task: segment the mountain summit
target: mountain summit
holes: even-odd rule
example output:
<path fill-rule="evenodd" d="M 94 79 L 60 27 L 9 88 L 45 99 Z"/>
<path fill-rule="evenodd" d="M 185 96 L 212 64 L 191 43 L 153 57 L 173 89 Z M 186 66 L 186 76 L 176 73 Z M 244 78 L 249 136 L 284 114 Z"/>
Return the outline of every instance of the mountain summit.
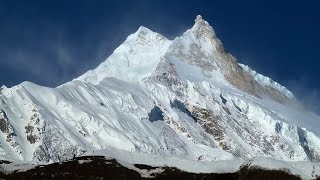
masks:
<path fill-rule="evenodd" d="M 262 157 L 288 161 L 320 161 L 320 117 L 302 109 L 292 93 L 284 87 L 270 79 L 237 62 L 236 58 L 226 51 L 210 25 L 201 16 L 197 16 L 194 25 L 179 37 L 171 40 L 142 26 L 132 34 L 103 62 L 95 69 L 89 71 L 77 78 L 56 88 L 47 88 L 28 82 L 10 88 L 2 87 L 0 91 L 0 158 L 8 160 L 42 162 L 57 162 L 93 152 L 113 156 L 128 154 L 124 157 L 170 157 L 177 158 L 169 162 L 182 168 L 184 160 L 195 162 L 208 162 L 222 160 L 244 161 L 254 157 Z"/>

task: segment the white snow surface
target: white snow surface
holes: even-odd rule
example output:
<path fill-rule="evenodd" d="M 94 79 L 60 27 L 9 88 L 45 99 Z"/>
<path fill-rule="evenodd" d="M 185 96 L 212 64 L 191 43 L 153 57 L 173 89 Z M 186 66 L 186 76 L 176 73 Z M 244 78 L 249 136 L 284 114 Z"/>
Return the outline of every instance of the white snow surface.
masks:
<path fill-rule="evenodd" d="M 293 161 L 295 162 L 289 161 L 281 161 L 269 158 L 257 157 L 254 158 L 249 160 L 247 160 L 244 164 L 244 165 L 248 165 L 251 167 L 260 167 L 266 169 L 273 169 L 286 170 L 290 172 L 291 174 L 299 176 L 304 179 L 314 179 L 320 176 L 320 163 L 318 163 L 307 161 Z"/>
<path fill-rule="evenodd" d="M 76 79 L 91 83 L 96 85 L 106 77 L 115 77 L 118 79 L 128 81 L 138 81 L 146 77 L 150 76 L 153 71 L 154 71 L 171 43 L 172 42 L 160 34 L 154 32 L 145 27 L 141 26 L 135 33 L 130 35 L 125 41 L 125 42 L 115 49 L 112 55 L 108 57 L 108 59 L 99 65 L 96 69 L 89 71 Z"/>
<path fill-rule="evenodd" d="M 26 82 L 10 88 L 2 86 L 0 90 L 0 158 L 28 162 L 55 162 L 65 160 L 89 152 L 115 148 L 135 156 L 142 153 L 152 157 L 172 157 L 171 165 L 190 170 L 195 167 L 189 167 L 183 160 L 202 162 L 246 160 L 255 157 L 272 158 L 278 160 L 294 162 L 299 161 L 320 161 L 320 117 L 295 105 L 296 101 L 287 101 L 293 104 L 283 104 L 267 96 L 257 97 L 242 91 L 231 85 L 224 77 L 224 70 L 218 62 L 225 57 L 218 49 L 219 41 L 210 25 L 198 16 L 194 26 L 180 37 L 170 40 L 144 27 L 140 27 L 137 32 L 131 35 L 103 62 L 96 68 L 69 82 L 55 88 L 49 88 Z M 292 93 L 282 86 L 242 65 L 244 69 L 250 73 L 259 84 L 272 87 L 289 98 L 293 97 Z M 224 167 L 219 165 L 217 171 L 223 171 Z M 225 171 L 234 170 L 233 165 Z"/>
<path fill-rule="evenodd" d="M 284 94 L 288 97 L 290 98 L 294 98 L 294 96 L 292 92 L 290 91 L 285 87 L 274 81 L 270 78 L 262 75 L 253 70 L 248 66 L 239 63 L 239 64 L 243 69 L 251 74 L 257 82 L 259 82 L 261 85 L 268 86 L 272 87 L 278 90 Z"/>
<path fill-rule="evenodd" d="M 132 168 L 132 165 L 137 164 L 145 164 L 156 167 L 165 167 L 163 166 L 172 167 L 176 167 L 184 171 L 190 172 L 203 173 L 221 173 L 236 172 L 239 168 L 244 162 L 242 159 L 237 158 L 230 160 L 203 161 L 196 160 L 192 159 L 188 159 L 171 156 L 164 155 L 162 156 L 150 154 L 140 153 L 134 153 L 123 150 L 112 148 L 108 148 L 106 149 L 92 152 L 88 152 L 84 155 L 92 156 L 90 155 L 101 155 L 114 158 L 120 163 L 128 168 Z"/>

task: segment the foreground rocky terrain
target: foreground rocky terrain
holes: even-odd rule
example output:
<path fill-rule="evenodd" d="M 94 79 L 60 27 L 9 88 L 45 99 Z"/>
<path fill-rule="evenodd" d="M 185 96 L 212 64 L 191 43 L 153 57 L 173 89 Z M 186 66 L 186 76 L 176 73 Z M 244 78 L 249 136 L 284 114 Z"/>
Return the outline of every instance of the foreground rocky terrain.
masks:
<path fill-rule="evenodd" d="M 86 157 L 79 157 L 65 162 L 55 163 L 43 166 L 36 166 L 24 172 L 14 172 L 10 174 L 0 174 L 0 178 L 9 179 L 82 179 L 122 179 L 120 180 L 131 179 L 190 179 L 194 180 L 199 179 L 229 179 L 233 180 L 240 179 L 271 179 L 275 180 L 280 179 L 300 179 L 300 177 L 291 174 L 286 170 L 267 170 L 255 167 L 251 167 L 248 165 L 243 166 L 239 171 L 232 173 L 194 173 L 182 171 L 173 167 L 155 167 L 139 164 L 133 164 L 136 168 L 142 171 L 149 171 L 149 177 L 141 177 L 141 174 L 120 164 L 114 159 L 109 159 L 102 156 L 88 156 Z M 2 161 L 1 164 L 9 164 L 12 162 L 6 161 Z"/>

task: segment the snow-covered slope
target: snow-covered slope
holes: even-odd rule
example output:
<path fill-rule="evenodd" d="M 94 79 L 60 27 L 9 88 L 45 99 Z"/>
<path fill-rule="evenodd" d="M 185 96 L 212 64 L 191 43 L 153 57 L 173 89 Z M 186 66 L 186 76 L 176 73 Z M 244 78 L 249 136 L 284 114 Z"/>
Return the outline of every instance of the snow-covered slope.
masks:
<path fill-rule="evenodd" d="M 97 84 L 101 81 L 106 77 L 115 77 L 118 79 L 128 81 L 137 81 L 149 76 L 155 70 L 161 59 L 161 58 L 166 52 L 171 42 L 163 36 L 148 29 L 142 26 L 135 33 L 130 35 L 125 41 L 125 42 L 115 49 L 112 55 L 95 69 L 87 72 L 76 79 L 93 84 Z"/>
<path fill-rule="evenodd" d="M 140 27 L 137 32 L 131 35 L 103 62 L 96 68 L 71 81 L 56 88 L 44 87 L 28 82 L 9 88 L 3 86 L 0 91 L 0 158 L 21 161 L 53 162 L 63 160 L 89 152 L 111 148 L 129 152 L 167 157 L 171 156 L 194 161 L 243 160 L 257 156 L 289 161 L 320 161 L 320 117 L 297 106 L 298 102 L 289 90 L 268 78 L 258 74 L 246 66 L 238 64 L 233 56 L 225 52 L 222 44 L 216 36 L 214 30 L 201 16 L 197 16 L 194 26 L 179 37 L 170 40 L 144 27 Z"/>

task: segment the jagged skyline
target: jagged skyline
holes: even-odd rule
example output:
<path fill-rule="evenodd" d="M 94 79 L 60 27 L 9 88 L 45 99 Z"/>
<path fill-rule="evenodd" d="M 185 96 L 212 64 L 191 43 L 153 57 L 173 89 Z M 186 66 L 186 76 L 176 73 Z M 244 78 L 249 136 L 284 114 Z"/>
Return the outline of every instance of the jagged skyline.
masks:
<path fill-rule="evenodd" d="M 192 19 L 199 13 L 212 24 L 216 30 L 219 38 L 223 41 L 225 46 L 233 55 L 237 57 L 239 62 L 249 65 L 259 72 L 270 77 L 284 85 L 303 98 L 312 106 L 317 106 L 318 93 L 320 88 L 318 83 L 314 83 L 320 75 L 317 70 L 319 31 L 318 21 L 320 14 L 316 9 L 320 5 L 316 2 L 303 3 L 295 2 L 288 3 L 275 1 L 258 2 L 250 1 L 241 2 L 233 1 L 220 2 L 202 1 L 189 1 L 182 4 L 180 2 L 146 1 L 118 2 L 97 2 L 93 3 L 82 1 L 49 3 L 45 2 L 17 2 L 11 1 L 6 3 L 2 2 L 0 10 L 1 35 L 0 44 L 0 73 L 1 79 L 0 83 L 10 87 L 25 81 L 31 81 L 39 84 L 53 87 L 68 81 L 95 67 L 106 59 L 118 45 L 122 43 L 129 34 L 135 31 L 141 25 L 145 26 L 170 38 L 178 36 L 186 29 L 192 25 Z"/>

